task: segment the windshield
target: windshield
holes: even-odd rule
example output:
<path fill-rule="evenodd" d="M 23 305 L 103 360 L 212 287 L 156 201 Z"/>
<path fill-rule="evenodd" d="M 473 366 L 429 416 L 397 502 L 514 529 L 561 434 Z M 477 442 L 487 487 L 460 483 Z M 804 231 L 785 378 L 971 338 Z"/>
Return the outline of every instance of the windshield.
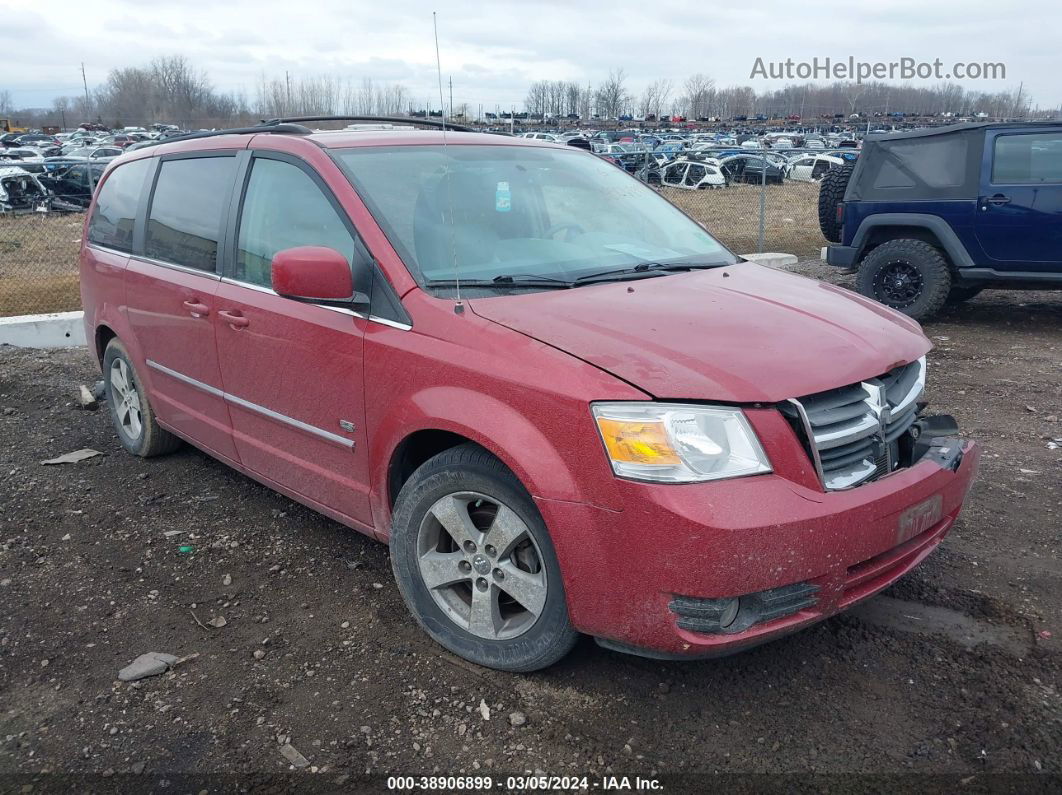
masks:
<path fill-rule="evenodd" d="M 702 265 L 732 264 L 738 260 L 702 228 L 653 191 L 597 156 L 575 150 L 514 146 L 464 145 L 365 147 L 336 150 L 339 162 L 418 282 L 452 280 L 457 270 L 462 280 L 490 281 L 500 276 L 536 276 L 569 281 L 610 268 L 629 268 L 650 263 Z"/>

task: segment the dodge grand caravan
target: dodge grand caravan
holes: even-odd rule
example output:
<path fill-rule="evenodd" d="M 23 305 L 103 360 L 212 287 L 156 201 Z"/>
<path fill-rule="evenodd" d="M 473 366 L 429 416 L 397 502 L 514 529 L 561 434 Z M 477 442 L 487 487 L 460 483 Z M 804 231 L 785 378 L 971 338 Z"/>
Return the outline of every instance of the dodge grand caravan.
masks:
<path fill-rule="evenodd" d="M 948 417 L 923 414 L 928 341 L 914 321 L 882 305 L 832 286 L 743 261 L 654 191 L 590 153 L 552 143 L 438 129 L 314 131 L 300 124 L 279 121 L 223 134 L 202 134 L 125 155 L 110 165 L 89 210 L 80 258 L 85 324 L 100 365 L 118 439 L 130 453 L 148 458 L 190 443 L 250 477 L 389 546 L 398 587 L 415 620 L 442 646 L 478 664 L 516 671 L 539 669 L 563 657 L 582 633 L 614 649 L 666 659 L 722 655 L 783 635 L 849 607 L 897 580 L 935 549 L 958 516 L 980 456 Z"/>

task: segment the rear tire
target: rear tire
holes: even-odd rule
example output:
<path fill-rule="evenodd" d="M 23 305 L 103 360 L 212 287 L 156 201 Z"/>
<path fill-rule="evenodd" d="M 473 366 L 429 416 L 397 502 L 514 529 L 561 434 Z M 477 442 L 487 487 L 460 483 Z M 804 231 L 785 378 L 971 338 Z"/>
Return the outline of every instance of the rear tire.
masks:
<path fill-rule="evenodd" d="M 103 361 L 103 377 L 105 393 L 114 426 L 119 440 L 125 449 L 137 456 L 148 458 L 173 452 L 181 446 L 181 440 L 161 427 L 156 419 L 141 380 L 125 347 L 118 339 L 114 338 L 107 345 Z"/>
<path fill-rule="evenodd" d="M 819 184 L 820 188 L 818 203 L 818 211 L 820 230 L 827 241 L 835 243 L 841 243 L 841 232 L 842 224 L 837 221 L 837 205 L 842 201 L 855 164 L 847 164 L 833 169 L 825 174 Z"/>
<path fill-rule="evenodd" d="M 856 278 L 857 289 L 860 293 L 918 320 L 929 318 L 943 307 L 951 289 L 952 279 L 948 263 L 941 251 L 929 243 L 912 239 L 896 239 L 882 244 L 871 251 L 859 265 Z"/>
<path fill-rule="evenodd" d="M 505 671 L 526 672 L 548 667 L 569 653 L 579 636 L 570 623 L 559 565 L 546 527 L 532 499 L 517 479 L 499 460 L 477 445 L 465 444 L 438 454 L 419 468 L 403 486 L 396 501 L 390 540 L 392 566 L 401 594 L 417 622 L 437 642 L 455 654 L 480 665 Z"/>

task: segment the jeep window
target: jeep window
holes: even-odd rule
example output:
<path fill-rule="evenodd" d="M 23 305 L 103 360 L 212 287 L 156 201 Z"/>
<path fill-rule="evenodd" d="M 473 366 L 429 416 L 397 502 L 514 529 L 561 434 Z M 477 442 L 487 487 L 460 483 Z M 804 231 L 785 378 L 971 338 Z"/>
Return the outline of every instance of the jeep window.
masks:
<path fill-rule="evenodd" d="M 1029 183 L 1062 182 L 1062 133 L 1002 134 L 995 139 L 992 175 L 992 183 Z"/>
<path fill-rule="evenodd" d="M 602 159 L 576 150 L 462 144 L 446 147 L 439 145 L 350 148 L 337 151 L 338 159 L 393 245 L 419 281 L 453 279 L 456 265 L 462 279 L 487 280 L 509 275 L 533 275 L 568 281 L 607 269 L 662 262 L 693 265 L 732 264 L 737 259 L 702 228 L 653 191 Z"/>
<path fill-rule="evenodd" d="M 277 251 L 298 246 L 325 246 L 340 252 L 352 263 L 355 249 L 354 240 L 332 205 L 311 178 L 297 166 L 277 160 L 255 158 L 244 200 L 239 226 L 234 277 L 239 280 L 271 287 L 271 261 Z"/>
<path fill-rule="evenodd" d="M 931 188 L 944 188 L 962 186 L 966 180 L 967 138 L 956 135 L 943 135 L 935 137 L 927 137 L 901 141 L 891 141 L 881 144 L 887 153 L 872 187 L 878 189 L 914 187 L 919 182 Z"/>
<path fill-rule="evenodd" d="M 165 161 L 161 164 L 146 227 L 145 252 L 147 257 L 205 271 L 215 272 L 221 223 L 228 200 L 235 167 L 235 157 L 207 157 Z"/>
<path fill-rule="evenodd" d="M 131 252 L 134 223 L 145 177 L 151 164 L 150 160 L 142 159 L 121 165 L 109 176 L 100 189 L 88 226 L 88 240 L 92 243 L 125 252 Z"/>

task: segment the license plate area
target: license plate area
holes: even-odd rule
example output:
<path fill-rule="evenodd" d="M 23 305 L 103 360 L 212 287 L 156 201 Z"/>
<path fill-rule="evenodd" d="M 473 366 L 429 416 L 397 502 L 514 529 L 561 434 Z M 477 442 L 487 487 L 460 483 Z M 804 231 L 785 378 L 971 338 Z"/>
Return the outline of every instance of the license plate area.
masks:
<path fill-rule="evenodd" d="M 907 509 L 901 513 L 898 520 L 896 541 L 898 545 L 928 530 L 940 521 L 942 517 L 942 495 L 937 494 Z"/>

